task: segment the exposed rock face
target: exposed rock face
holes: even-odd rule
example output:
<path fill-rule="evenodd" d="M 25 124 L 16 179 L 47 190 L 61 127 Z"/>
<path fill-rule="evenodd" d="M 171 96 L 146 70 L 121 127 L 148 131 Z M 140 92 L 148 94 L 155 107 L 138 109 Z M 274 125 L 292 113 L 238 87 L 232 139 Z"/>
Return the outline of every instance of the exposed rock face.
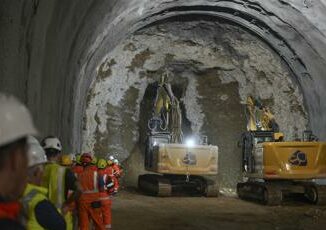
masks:
<path fill-rule="evenodd" d="M 207 135 L 211 144 L 218 145 L 220 153 L 220 180 L 225 192 L 233 191 L 234 186 L 240 174 L 241 154 L 237 146 L 237 142 L 241 134 L 245 129 L 246 121 L 243 105 L 248 95 L 252 95 L 262 98 L 265 103 L 271 107 L 282 130 L 288 139 L 300 137 L 308 122 L 306 110 L 303 103 L 302 94 L 292 73 L 279 56 L 268 46 L 263 42 L 243 29 L 220 21 L 201 21 L 167 22 L 139 31 L 134 35 L 123 41 L 98 64 L 96 76 L 92 84 L 88 95 L 83 138 L 83 149 L 95 151 L 98 155 L 105 155 L 109 152 L 116 153 L 120 161 L 129 158 L 127 170 L 132 172 L 127 182 L 131 184 L 135 184 L 136 175 L 143 170 L 142 157 L 142 152 L 148 117 L 150 116 L 154 96 L 150 85 L 159 78 L 166 69 L 170 71 L 170 80 L 176 95 L 180 100 L 183 111 L 185 135 Z"/>

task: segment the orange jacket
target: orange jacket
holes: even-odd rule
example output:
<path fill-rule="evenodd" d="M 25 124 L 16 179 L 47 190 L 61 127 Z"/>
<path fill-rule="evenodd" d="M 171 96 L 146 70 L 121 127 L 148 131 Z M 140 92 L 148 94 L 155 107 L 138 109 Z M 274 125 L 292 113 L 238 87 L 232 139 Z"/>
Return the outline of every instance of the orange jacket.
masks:
<path fill-rule="evenodd" d="M 121 177 L 123 171 L 122 170 L 120 166 L 116 164 L 113 164 L 112 167 L 114 176 L 118 178 Z"/>
<path fill-rule="evenodd" d="M 77 179 L 80 186 L 81 193 L 82 193 L 80 197 L 81 200 L 86 199 L 96 200 L 99 196 L 99 191 L 98 174 L 97 169 L 92 166 L 87 166 L 82 169 L 84 170 L 80 170 L 76 173 L 77 175 Z"/>
<path fill-rule="evenodd" d="M 79 165 L 74 165 L 76 166 L 72 166 L 71 168 L 72 172 L 76 175 L 77 178 L 77 174 L 82 172 L 83 170 L 83 166 Z"/>
<path fill-rule="evenodd" d="M 104 169 L 99 169 L 98 172 L 99 176 L 100 176 L 104 183 L 102 187 L 101 189 L 100 187 L 100 195 L 101 197 L 105 197 L 112 193 L 113 186 L 112 189 L 107 189 L 107 185 L 113 182 L 114 183 L 115 183 L 115 179 L 113 175 L 113 169 L 111 167 L 107 167 Z"/>

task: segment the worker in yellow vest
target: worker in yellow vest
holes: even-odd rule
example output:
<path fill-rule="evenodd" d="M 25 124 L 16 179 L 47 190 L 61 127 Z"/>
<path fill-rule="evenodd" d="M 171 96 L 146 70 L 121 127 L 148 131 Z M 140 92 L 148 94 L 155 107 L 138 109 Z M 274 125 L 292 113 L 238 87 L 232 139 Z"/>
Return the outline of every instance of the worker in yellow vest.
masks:
<path fill-rule="evenodd" d="M 59 164 L 61 159 L 62 146 L 60 140 L 56 137 L 52 136 L 48 136 L 40 143 L 45 151 L 49 163 L 46 164 L 43 178 L 42 185 L 48 189 L 49 195 L 49 199 L 57 208 L 61 212 L 65 215 L 68 212 L 70 204 L 75 200 L 75 193 L 68 198 L 69 191 L 77 192 L 77 182 L 76 178 L 74 174 L 70 169 Z M 72 224 L 68 223 L 67 229 L 69 230 L 73 228 Z"/>
<path fill-rule="evenodd" d="M 24 213 L 26 214 L 26 226 L 27 230 L 50 229 L 66 230 L 66 224 L 64 219 L 53 204 L 47 199 L 48 192 L 46 188 L 39 186 L 41 185 L 44 168 L 44 166 L 47 161 L 45 153 L 43 149 L 35 138 L 29 135 L 28 140 L 28 183 L 25 189 L 21 202 L 23 206 Z"/>

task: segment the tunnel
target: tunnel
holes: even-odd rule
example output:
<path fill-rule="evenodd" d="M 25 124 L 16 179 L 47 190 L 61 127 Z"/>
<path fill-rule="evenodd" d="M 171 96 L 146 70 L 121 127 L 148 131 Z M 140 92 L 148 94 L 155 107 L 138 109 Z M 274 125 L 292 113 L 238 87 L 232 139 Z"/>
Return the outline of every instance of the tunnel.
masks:
<path fill-rule="evenodd" d="M 324 76 L 326 60 L 326 2 L 322 0 L 288 1 L 279 0 L 263 1 L 239 0 L 235 1 L 187 0 L 172 1 L 168 0 L 62 1 L 53 0 L 13 1 L 6 0 L 1 2 L 0 23 L 0 91 L 14 95 L 27 105 L 31 111 L 37 127 L 43 136 L 51 134 L 61 138 L 66 153 L 94 152 L 97 156 L 105 157 L 110 153 L 115 155 L 124 165 L 126 175 L 123 179 L 124 187 L 137 187 L 137 176 L 144 173 L 144 145 L 146 134 L 146 127 L 152 101 L 151 85 L 167 72 L 174 92 L 181 104 L 184 134 L 206 135 L 210 144 L 219 146 L 218 179 L 221 193 L 227 196 L 235 196 L 236 183 L 241 179 L 241 151 L 237 145 L 241 135 L 246 128 L 246 115 L 244 111 L 247 96 L 252 95 L 261 98 L 264 103 L 271 108 L 287 141 L 301 138 L 303 130 L 311 130 L 323 142 L 326 138 L 326 116 L 326 105 L 323 100 L 326 95 L 326 81 Z"/>

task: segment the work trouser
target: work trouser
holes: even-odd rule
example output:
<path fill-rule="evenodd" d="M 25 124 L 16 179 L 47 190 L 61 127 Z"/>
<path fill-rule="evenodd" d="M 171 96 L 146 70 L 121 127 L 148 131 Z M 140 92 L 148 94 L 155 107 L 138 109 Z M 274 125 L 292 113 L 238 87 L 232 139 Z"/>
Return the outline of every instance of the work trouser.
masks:
<path fill-rule="evenodd" d="M 95 209 L 92 205 L 92 203 L 97 202 L 102 203 L 100 202 L 99 201 L 99 196 L 94 194 L 82 194 L 79 200 L 78 205 L 78 210 L 79 224 L 80 230 L 88 230 L 90 225 L 90 220 L 92 220 L 96 230 L 105 230 L 103 223 L 102 212 L 101 207 L 96 207 Z"/>
<path fill-rule="evenodd" d="M 101 202 L 101 207 L 103 219 L 103 222 L 105 229 L 111 229 L 112 220 L 111 211 L 112 201 L 107 193 L 103 194 L 102 194 L 100 198 Z"/>

